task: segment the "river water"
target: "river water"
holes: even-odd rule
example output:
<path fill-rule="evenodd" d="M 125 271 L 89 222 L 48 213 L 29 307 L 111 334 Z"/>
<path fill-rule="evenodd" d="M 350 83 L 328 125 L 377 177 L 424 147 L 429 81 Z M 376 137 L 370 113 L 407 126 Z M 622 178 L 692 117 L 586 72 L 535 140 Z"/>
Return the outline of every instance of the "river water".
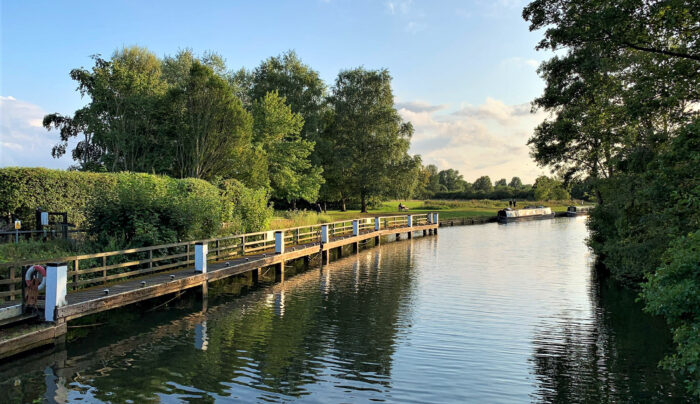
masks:
<path fill-rule="evenodd" d="M 643 314 L 634 294 L 596 277 L 586 242 L 585 218 L 559 218 L 546 221 L 444 228 L 435 236 L 384 244 L 338 260 L 323 268 L 300 269 L 284 281 L 253 288 L 245 276 L 210 286 L 208 300 L 193 292 L 174 300 L 102 314 L 75 324 L 64 347 L 36 353 L 0 365 L 0 402 L 62 401 L 113 402 L 210 402 L 214 401 L 275 402 L 296 400 L 323 403 L 383 401 L 392 402 L 670 402 L 687 400 L 681 382 L 656 366 L 659 360 L 673 349 L 669 333 L 662 320 Z"/>

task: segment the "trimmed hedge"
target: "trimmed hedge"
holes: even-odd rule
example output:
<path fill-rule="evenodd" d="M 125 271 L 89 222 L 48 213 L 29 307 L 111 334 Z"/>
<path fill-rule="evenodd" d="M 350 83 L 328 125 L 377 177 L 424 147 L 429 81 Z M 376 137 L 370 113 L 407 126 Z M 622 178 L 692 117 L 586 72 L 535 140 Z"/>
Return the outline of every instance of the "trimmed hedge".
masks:
<path fill-rule="evenodd" d="M 100 173 L 54 170 L 39 168 L 1 168 L 0 173 L 0 209 L 8 227 L 12 218 L 18 218 L 23 221 L 23 229 L 35 228 L 35 209 L 39 207 L 51 211 L 66 211 L 70 222 L 86 229 L 101 246 L 119 248 L 144 246 L 212 237 L 219 235 L 264 230 L 273 214 L 272 208 L 267 206 L 267 194 L 265 190 L 253 190 L 234 180 L 221 181 L 220 188 L 204 180 L 192 179 L 174 179 L 169 177 L 139 173 Z"/>
<path fill-rule="evenodd" d="M 81 227 L 86 223 L 86 209 L 90 201 L 97 195 L 102 194 L 116 185 L 116 177 L 108 174 L 85 172 L 54 170 L 42 168 L 0 168 L 0 213 L 3 219 L 0 227 L 7 228 L 12 225 L 12 218 L 21 220 L 23 229 L 36 229 L 35 216 L 35 211 L 37 207 L 54 212 L 67 212 L 69 222 Z"/>

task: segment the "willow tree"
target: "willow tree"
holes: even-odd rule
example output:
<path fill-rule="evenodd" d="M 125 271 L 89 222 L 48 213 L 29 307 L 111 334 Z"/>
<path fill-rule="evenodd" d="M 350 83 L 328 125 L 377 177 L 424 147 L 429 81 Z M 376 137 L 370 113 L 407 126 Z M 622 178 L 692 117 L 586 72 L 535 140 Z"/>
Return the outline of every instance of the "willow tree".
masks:
<path fill-rule="evenodd" d="M 394 99 L 391 87 L 391 76 L 387 70 L 366 70 L 362 67 L 350 70 L 342 71 L 337 78 L 329 101 L 334 111 L 333 123 L 326 135 L 332 137 L 333 151 L 333 160 L 344 169 L 335 173 L 341 177 L 333 180 L 360 201 L 362 212 L 366 212 L 369 199 L 386 195 L 392 187 L 391 183 L 402 168 L 410 145 L 413 128 L 411 124 L 402 120 L 394 106 Z"/>

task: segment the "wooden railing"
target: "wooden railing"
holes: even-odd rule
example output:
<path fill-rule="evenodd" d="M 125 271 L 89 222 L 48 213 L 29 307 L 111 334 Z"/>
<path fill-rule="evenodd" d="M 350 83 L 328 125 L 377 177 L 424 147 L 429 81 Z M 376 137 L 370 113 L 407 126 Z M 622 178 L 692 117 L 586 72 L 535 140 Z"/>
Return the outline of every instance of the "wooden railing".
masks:
<path fill-rule="evenodd" d="M 219 261 L 251 254 L 259 254 L 275 250 L 275 230 L 209 239 L 99 253 L 39 260 L 5 263 L 0 263 L 0 302 L 20 300 L 22 291 L 22 270 L 34 264 L 45 265 L 50 262 L 67 262 L 68 287 L 69 291 L 112 283 L 125 279 L 194 265 L 194 245 L 199 242 L 206 242 L 209 247 L 208 260 Z M 330 223 L 283 229 L 285 246 L 294 246 L 321 243 L 321 227 L 327 224 L 329 238 L 353 235 L 353 219 Z M 380 230 L 407 227 L 408 215 L 379 217 Z M 361 233 L 375 230 L 375 218 L 358 218 L 358 229 Z M 413 226 L 428 224 L 428 214 L 412 214 Z"/>

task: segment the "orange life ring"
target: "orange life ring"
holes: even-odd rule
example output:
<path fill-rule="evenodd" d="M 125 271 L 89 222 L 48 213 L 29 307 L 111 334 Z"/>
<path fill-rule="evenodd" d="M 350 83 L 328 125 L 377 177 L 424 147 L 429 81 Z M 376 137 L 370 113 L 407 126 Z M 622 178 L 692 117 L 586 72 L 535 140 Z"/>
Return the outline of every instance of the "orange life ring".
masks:
<path fill-rule="evenodd" d="M 25 281 L 28 287 L 29 286 L 35 272 L 38 271 L 41 276 L 41 282 L 38 287 L 38 290 L 42 290 L 45 286 L 46 280 L 46 271 L 44 267 L 40 265 L 31 265 L 25 275 Z"/>

